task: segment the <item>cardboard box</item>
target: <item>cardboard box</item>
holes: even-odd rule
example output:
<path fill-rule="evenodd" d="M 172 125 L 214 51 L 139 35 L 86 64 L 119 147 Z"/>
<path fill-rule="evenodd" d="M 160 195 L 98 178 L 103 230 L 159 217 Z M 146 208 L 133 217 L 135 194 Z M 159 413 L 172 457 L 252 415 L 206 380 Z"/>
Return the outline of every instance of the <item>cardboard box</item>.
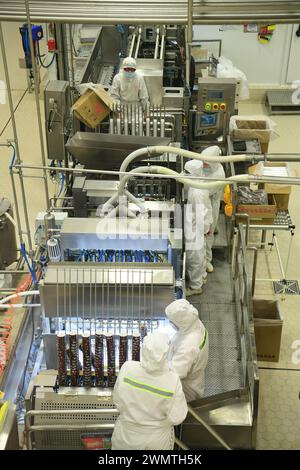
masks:
<path fill-rule="evenodd" d="M 268 148 L 269 142 L 271 138 L 271 129 L 268 128 L 268 122 L 264 120 L 252 119 L 236 119 L 235 124 L 236 127 L 231 131 L 231 136 L 233 139 L 248 140 L 257 139 L 260 141 L 262 153 L 268 153 Z"/>
<path fill-rule="evenodd" d="M 245 213 L 249 215 L 251 224 L 264 224 L 262 225 L 268 224 L 273 225 L 276 214 L 277 209 L 275 199 L 273 195 L 268 195 L 269 204 L 237 204 L 237 213 Z"/>
<path fill-rule="evenodd" d="M 277 362 L 279 361 L 283 321 L 280 313 L 278 301 L 253 299 L 254 330 L 256 343 L 257 355 L 258 360 L 272 362 Z"/>
<path fill-rule="evenodd" d="M 292 188 L 291 185 L 280 185 L 268 183 L 265 183 L 263 187 L 265 191 L 269 194 L 273 195 L 275 200 L 276 204 L 278 210 L 283 211 L 288 210 L 290 196 Z M 289 176 L 296 176 L 295 172 L 290 170 L 288 163 L 284 162 L 264 162 L 262 166 L 269 167 L 286 167 Z M 249 174 L 257 174 L 257 165 L 253 165 L 248 170 Z"/>
<path fill-rule="evenodd" d="M 109 114 L 111 110 L 113 105 L 113 101 L 109 94 L 104 89 L 98 88 L 94 90 L 89 89 L 75 102 L 72 108 L 76 117 L 90 128 L 95 129 Z"/>

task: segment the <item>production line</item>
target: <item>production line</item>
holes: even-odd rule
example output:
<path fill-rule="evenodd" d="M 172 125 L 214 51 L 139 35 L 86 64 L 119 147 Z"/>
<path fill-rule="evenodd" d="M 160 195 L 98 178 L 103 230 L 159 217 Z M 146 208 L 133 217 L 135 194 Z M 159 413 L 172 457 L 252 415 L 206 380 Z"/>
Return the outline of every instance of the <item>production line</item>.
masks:
<path fill-rule="evenodd" d="M 5 346 L 2 334 L 0 347 L 1 370 L 0 383 L 9 401 L 18 404 L 17 388 L 25 400 L 18 408 L 18 420 L 25 423 L 26 449 L 83 449 L 86 431 L 97 433 L 102 439 L 109 439 L 118 415 L 111 396 L 121 367 L 128 360 L 141 361 L 144 339 L 153 332 L 163 332 L 172 336 L 172 327 L 165 313 L 165 307 L 177 299 L 185 299 L 187 264 L 184 218 L 187 188 L 210 190 L 217 188 L 230 195 L 222 206 L 218 226 L 222 238 L 215 235 L 213 251 L 225 250 L 225 257 L 218 259 L 218 268 L 207 281 L 202 298 L 189 297 L 206 327 L 213 350 L 206 371 L 205 393 L 201 399 L 191 402 L 192 411 L 176 431 L 176 445 L 191 448 L 220 448 L 255 449 L 259 384 L 253 324 L 252 297 L 256 274 L 250 276 L 247 255 L 249 216 L 238 208 L 237 198 L 247 195 L 244 184 L 283 183 L 282 178 L 265 175 L 248 175 L 248 167 L 260 162 L 281 162 L 282 158 L 262 152 L 259 141 L 247 139 L 241 152 L 229 129 L 231 117 L 238 114 L 240 80 L 216 77 L 216 69 L 209 67 L 211 76 L 193 77 L 187 27 L 179 25 L 123 25 L 123 29 L 108 25 L 100 27 L 84 66 L 76 70 L 76 59 L 64 52 L 58 65 L 58 79 L 49 81 L 44 92 L 47 161 L 40 165 L 31 165 L 14 157 L 10 168 L 13 184 L 22 184 L 24 173 L 33 171 L 48 175 L 62 187 L 53 199 L 46 197 L 45 211 L 36 215 L 34 238 L 27 223 L 25 238 L 21 228 L 17 229 L 9 202 L 0 207 L 0 217 L 5 236 L 13 241 L 5 255 L 0 248 L 0 268 L 9 272 L 10 264 L 17 259 L 17 234 L 20 238 L 21 253 L 16 272 L 22 274 L 25 263 L 32 283 L 17 289 L 17 298 L 28 317 L 22 325 L 13 351 Z M 109 101 L 109 93 L 124 57 L 135 58 L 137 68 L 143 75 L 149 96 L 147 106 Z M 200 181 L 184 172 L 186 159 L 222 163 L 225 178 L 204 177 Z M 93 99 L 100 98 L 106 114 L 99 123 L 93 124 L 91 111 L 83 115 L 78 103 L 90 93 Z M 29 359 L 23 361 L 23 373 L 17 377 L 13 367 L 26 348 Z M 213 156 L 200 155 L 209 146 L 219 146 L 220 154 Z M 18 209 L 28 216 L 25 189 Z M 30 316 L 40 335 L 29 337 Z M 62 51 L 68 51 L 68 39 L 62 35 L 60 45 Z M 284 181 L 299 185 L 297 178 L 290 176 Z M 10 300 L 0 300 L 1 310 L 7 308 Z M 260 199 L 267 206 L 268 195 Z M 12 425 L 11 434 L 17 433 L 17 427 Z M 288 228 L 294 230 L 291 219 Z M 211 56 L 209 64 L 217 60 Z M 45 178 L 45 196 L 48 192 Z"/>

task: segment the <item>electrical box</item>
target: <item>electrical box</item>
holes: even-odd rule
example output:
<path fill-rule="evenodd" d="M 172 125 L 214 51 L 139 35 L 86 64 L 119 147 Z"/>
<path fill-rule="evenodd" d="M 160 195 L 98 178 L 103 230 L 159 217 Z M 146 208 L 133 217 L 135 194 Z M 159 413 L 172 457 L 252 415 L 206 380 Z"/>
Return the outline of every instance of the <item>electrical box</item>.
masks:
<path fill-rule="evenodd" d="M 63 160 L 65 157 L 65 144 L 68 136 L 67 127 L 70 110 L 70 93 L 69 82 L 60 80 L 51 80 L 47 85 L 44 92 L 45 110 L 45 117 L 47 146 L 48 158 L 52 160 Z"/>

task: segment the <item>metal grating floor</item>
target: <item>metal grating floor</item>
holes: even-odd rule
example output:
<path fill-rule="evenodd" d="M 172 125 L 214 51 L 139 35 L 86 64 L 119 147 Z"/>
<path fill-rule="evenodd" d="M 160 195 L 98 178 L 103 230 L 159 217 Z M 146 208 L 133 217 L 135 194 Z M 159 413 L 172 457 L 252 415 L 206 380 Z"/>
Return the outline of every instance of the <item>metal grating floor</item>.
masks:
<path fill-rule="evenodd" d="M 297 280 L 283 280 L 281 281 L 274 281 L 273 283 L 273 287 L 275 294 L 299 295 L 300 295 L 299 285 Z"/>
<path fill-rule="evenodd" d="M 243 377 L 240 359 L 241 353 L 235 313 L 235 305 L 232 301 L 232 288 L 230 267 L 226 261 L 216 258 L 213 262 L 215 269 L 213 273 L 208 275 L 208 281 L 201 296 L 194 296 L 189 298 L 193 305 L 198 309 L 200 317 L 207 329 L 209 334 L 209 362 L 206 371 L 206 381 L 205 396 L 211 396 L 221 393 L 241 388 L 243 385 Z"/>

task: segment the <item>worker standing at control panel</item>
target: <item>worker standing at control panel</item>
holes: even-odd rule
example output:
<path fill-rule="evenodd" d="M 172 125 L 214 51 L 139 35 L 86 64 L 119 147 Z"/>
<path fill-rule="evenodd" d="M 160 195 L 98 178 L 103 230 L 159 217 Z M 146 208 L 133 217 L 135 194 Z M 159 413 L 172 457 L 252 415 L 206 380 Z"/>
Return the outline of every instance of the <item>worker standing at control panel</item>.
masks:
<path fill-rule="evenodd" d="M 181 299 L 173 302 L 167 306 L 165 312 L 168 319 L 177 331 L 171 341 L 169 357 L 173 369 L 180 377 L 187 402 L 201 398 L 204 394 L 205 384 L 205 371 L 208 361 L 209 342 L 207 330 L 200 320 L 197 309 L 185 299 Z"/>
<path fill-rule="evenodd" d="M 140 104 L 143 110 L 145 112 L 149 101 L 149 97 L 144 78 L 141 74 L 137 72 L 137 66 L 136 61 L 133 57 L 128 57 L 123 60 L 122 70 L 114 77 L 110 93 L 115 102 L 123 104 L 131 104 L 136 105 Z"/>
<path fill-rule="evenodd" d="M 190 296 L 202 293 L 202 287 L 206 282 L 207 275 L 206 266 L 206 235 L 210 233 L 211 227 L 213 221 L 211 203 L 208 190 L 204 189 L 190 187 L 188 190 L 187 203 L 185 209 L 185 216 L 184 227 L 185 239 L 186 261 L 186 268 L 189 284 L 186 290 L 186 296 Z M 199 160 L 190 160 L 185 165 L 184 169 L 186 173 L 195 177 L 192 181 L 200 183 L 203 176 L 203 163 Z"/>
<path fill-rule="evenodd" d="M 174 446 L 174 426 L 179 424 L 185 419 L 187 412 L 187 405 L 180 380 L 176 372 L 171 370 L 168 362 L 169 344 L 168 336 L 162 333 L 156 332 L 145 337 L 143 344 L 141 361 L 126 361 L 120 369 L 113 393 L 113 401 L 120 414 L 115 426 L 112 438 L 112 450 L 172 450 Z"/>
<path fill-rule="evenodd" d="M 213 220 L 210 232 L 206 237 L 206 269 L 208 273 L 213 272 L 214 268 L 212 262 L 213 255 L 212 253 L 212 249 L 214 241 L 214 234 L 217 228 L 220 210 L 220 204 L 223 193 L 223 188 L 216 187 L 209 190 L 209 195 L 211 203 Z M 225 173 L 222 164 L 218 162 L 204 162 L 203 172 L 204 170 L 204 176 L 212 178 L 218 178 L 225 179 Z M 221 149 L 217 146 L 210 146 L 200 153 L 201 155 L 214 156 L 221 156 Z"/>

